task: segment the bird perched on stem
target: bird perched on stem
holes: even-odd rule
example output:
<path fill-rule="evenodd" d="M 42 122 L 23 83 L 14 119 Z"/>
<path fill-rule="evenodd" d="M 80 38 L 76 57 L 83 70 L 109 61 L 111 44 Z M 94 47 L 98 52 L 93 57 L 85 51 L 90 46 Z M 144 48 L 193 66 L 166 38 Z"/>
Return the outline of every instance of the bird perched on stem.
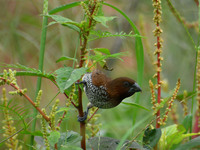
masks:
<path fill-rule="evenodd" d="M 133 80 L 129 78 L 125 77 L 120 77 L 113 80 L 112 80 L 105 75 L 105 74 L 98 70 L 94 70 L 92 73 L 88 73 L 83 76 L 82 81 L 77 84 L 81 84 L 80 83 L 84 84 L 84 90 L 90 102 L 88 106 L 87 107 L 87 111 L 85 112 L 83 117 L 78 116 L 78 121 L 82 122 L 86 120 L 87 118 L 88 113 L 89 109 L 93 107 L 93 106 L 104 109 L 107 109 L 115 107 L 120 104 L 122 100 L 133 95 L 134 93 L 142 91 L 138 84 Z"/>

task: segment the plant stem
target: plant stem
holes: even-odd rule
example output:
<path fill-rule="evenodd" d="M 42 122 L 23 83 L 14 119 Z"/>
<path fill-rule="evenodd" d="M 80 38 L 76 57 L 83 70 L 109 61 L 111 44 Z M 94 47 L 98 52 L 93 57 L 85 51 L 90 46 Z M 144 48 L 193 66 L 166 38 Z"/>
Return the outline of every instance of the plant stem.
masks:
<path fill-rule="evenodd" d="M 160 28 L 161 16 L 162 13 L 161 0 L 153 0 L 154 12 L 154 17 L 153 19 L 156 26 L 156 29 L 152 32 L 154 32 L 154 36 L 155 36 L 157 40 L 155 44 L 156 48 L 154 54 L 157 55 L 157 60 L 155 64 L 156 66 L 156 73 L 154 77 L 158 78 L 157 79 L 157 83 L 156 87 L 157 91 L 157 100 L 158 106 L 161 102 L 161 70 L 162 72 L 161 66 L 161 62 L 163 58 L 161 56 L 162 48 L 161 50 L 162 46 L 161 44 L 162 40 L 160 36 L 162 32 L 162 29 Z M 156 114 L 157 119 L 156 120 L 156 128 L 160 128 L 160 109 L 159 109 Z"/>
<path fill-rule="evenodd" d="M 160 78 L 160 72 L 158 69 L 157 74 L 157 82 L 158 86 L 157 93 L 157 103 L 160 104 L 161 102 L 161 93 Z M 159 118 L 160 114 L 160 109 L 159 109 L 156 115 L 157 116 L 156 123 L 156 128 L 160 128 L 160 123 L 159 125 L 160 116 Z M 159 69 L 161 65 L 160 62 L 160 53 L 158 53 L 157 56 L 157 66 Z M 160 39 L 159 38 L 161 37 L 157 37 L 157 48 L 160 49 L 160 42 L 159 41 Z M 159 27 L 159 24 L 156 25 Z"/>
<path fill-rule="evenodd" d="M 22 90 L 18 88 L 15 84 L 9 83 L 8 84 L 14 88 L 18 91 L 19 91 L 19 94 L 24 96 L 32 105 L 36 110 L 38 112 L 42 115 L 42 116 L 47 122 L 50 121 L 50 118 L 46 116 L 44 112 L 38 107 L 37 107 L 31 98 L 23 92 L 22 91 Z M 7 83 L 7 80 L 1 77 L 0 78 L 0 79 Z"/>
<path fill-rule="evenodd" d="M 45 48 L 46 38 L 47 28 L 48 18 L 49 17 L 45 16 L 48 12 L 48 0 L 44 0 L 43 7 L 43 16 L 44 14 L 43 18 L 42 29 L 41 39 L 40 48 L 39 65 L 39 69 L 42 73 L 43 69 L 44 56 Z M 41 87 L 41 82 L 42 78 L 40 77 L 38 77 L 37 82 L 35 97 L 35 101 L 36 100 L 37 94 L 39 91 Z M 33 136 L 32 134 L 30 143 L 31 147 L 30 145 L 30 150 L 32 150 L 32 147 L 34 143 L 34 134 Z M 34 132 L 36 127 L 36 118 L 33 122 L 31 131 Z M 34 109 L 34 116 L 35 118 L 37 114 L 37 110 L 35 109 Z"/>
<path fill-rule="evenodd" d="M 88 31 L 84 33 L 83 31 L 80 35 L 80 58 L 79 67 L 80 69 L 83 65 L 85 60 L 84 59 L 86 53 L 86 49 L 88 41 L 88 37 L 90 33 L 90 29 L 93 25 L 93 21 L 92 17 L 96 7 L 96 2 L 94 6 L 92 6 L 94 7 L 90 6 L 88 7 L 93 7 L 90 10 L 91 10 L 89 15 L 91 15 L 87 17 L 89 17 L 89 23 L 87 29 Z M 86 127 L 85 122 L 80 122 L 80 134 L 82 137 L 81 144 L 81 148 L 85 150 L 86 150 L 86 140 L 85 135 Z M 84 116 L 82 101 L 82 92 L 80 86 L 78 89 L 78 98 L 79 106 L 76 108 L 78 108 L 79 116 L 82 117 Z"/>

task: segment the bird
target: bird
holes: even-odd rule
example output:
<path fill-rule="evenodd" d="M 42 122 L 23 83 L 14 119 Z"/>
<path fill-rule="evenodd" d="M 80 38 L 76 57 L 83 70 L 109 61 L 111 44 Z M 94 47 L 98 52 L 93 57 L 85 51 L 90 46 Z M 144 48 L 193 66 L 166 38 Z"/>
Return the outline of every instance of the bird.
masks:
<path fill-rule="evenodd" d="M 87 97 L 89 101 L 89 103 L 87 107 L 87 111 L 85 112 L 83 117 L 78 116 L 78 121 L 81 122 L 85 121 L 87 118 L 88 113 L 90 108 L 95 107 L 93 106 L 103 109 L 109 109 L 117 106 L 126 98 L 131 96 L 135 93 L 137 92 L 141 92 L 142 90 L 135 80 L 133 80 L 127 77 L 120 77 L 112 80 L 111 78 L 107 77 L 104 73 L 97 69 L 92 72 L 84 74 L 81 82 L 78 82 L 78 84 L 83 84 L 83 87 Z"/>

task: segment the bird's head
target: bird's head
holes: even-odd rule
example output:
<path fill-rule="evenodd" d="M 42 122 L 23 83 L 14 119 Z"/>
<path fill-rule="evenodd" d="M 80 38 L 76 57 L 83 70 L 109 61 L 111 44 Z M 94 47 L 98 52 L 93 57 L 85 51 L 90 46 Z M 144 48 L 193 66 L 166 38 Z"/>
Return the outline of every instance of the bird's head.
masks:
<path fill-rule="evenodd" d="M 142 91 L 139 85 L 133 80 L 129 78 L 125 77 L 119 77 L 121 78 L 117 78 L 108 82 L 107 85 L 107 91 L 111 97 L 112 97 L 121 101 L 125 98 L 126 98 L 133 95 L 133 94 L 137 92 L 141 92 Z"/>

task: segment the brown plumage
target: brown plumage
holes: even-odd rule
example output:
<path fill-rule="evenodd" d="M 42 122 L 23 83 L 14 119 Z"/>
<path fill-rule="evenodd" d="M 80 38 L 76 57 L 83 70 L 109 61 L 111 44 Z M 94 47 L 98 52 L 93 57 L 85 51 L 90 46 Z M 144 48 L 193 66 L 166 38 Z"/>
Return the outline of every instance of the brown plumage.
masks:
<path fill-rule="evenodd" d="M 117 79 L 112 80 L 105 75 L 105 74 L 98 70 L 96 70 L 91 73 L 88 73 L 84 75 L 81 83 L 85 84 L 84 85 L 84 90 L 90 102 L 90 106 L 89 104 L 86 114 L 87 115 L 89 108 L 95 106 L 99 108 L 105 109 L 112 108 L 120 104 L 122 100 L 133 95 L 135 92 L 139 92 L 142 90 L 141 89 L 137 83 L 133 80 L 129 78 L 125 77 L 115 78 Z M 86 118 L 84 115 L 83 122 Z M 79 121 L 82 121 L 79 116 Z"/>

